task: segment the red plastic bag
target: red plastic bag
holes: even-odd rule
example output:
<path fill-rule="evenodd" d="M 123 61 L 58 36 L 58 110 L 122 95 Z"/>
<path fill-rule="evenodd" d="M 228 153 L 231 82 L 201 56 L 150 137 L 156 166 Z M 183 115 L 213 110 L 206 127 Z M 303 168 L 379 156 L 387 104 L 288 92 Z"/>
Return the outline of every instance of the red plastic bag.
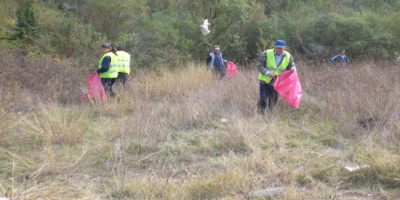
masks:
<path fill-rule="evenodd" d="M 232 78 L 237 74 L 239 73 L 237 69 L 237 67 L 233 62 L 229 61 L 227 63 L 227 76 L 228 78 Z"/>
<path fill-rule="evenodd" d="M 98 73 L 93 73 L 92 75 L 88 77 L 87 81 L 88 85 L 88 91 L 86 94 L 82 95 L 81 99 L 90 100 L 92 100 L 107 101 L 107 97 L 105 93 L 104 89 L 101 83 L 101 79 Z"/>
<path fill-rule="evenodd" d="M 286 71 L 279 75 L 278 75 L 275 81 L 274 85 L 274 89 L 277 91 L 287 104 L 294 108 L 299 109 L 300 103 L 302 96 L 302 91 L 301 84 L 296 71 Z"/>

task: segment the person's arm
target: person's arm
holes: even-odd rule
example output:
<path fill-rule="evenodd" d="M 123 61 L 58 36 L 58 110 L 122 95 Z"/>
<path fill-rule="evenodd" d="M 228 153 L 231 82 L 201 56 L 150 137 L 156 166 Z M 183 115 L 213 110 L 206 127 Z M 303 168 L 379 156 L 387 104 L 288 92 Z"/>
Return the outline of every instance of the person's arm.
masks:
<path fill-rule="evenodd" d="M 110 56 L 106 56 L 106 58 L 105 56 L 101 64 L 102 67 L 98 69 L 97 68 L 97 73 L 103 73 L 108 71 L 110 65 L 111 59 L 111 57 Z"/>
<path fill-rule="evenodd" d="M 212 58 L 209 54 L 206 60 L 206 62 L 207 64 L 211 62 Z"/>
<path fill-rule="evenodd" d="M 337 58 L 338 58 L 339 55 L 337 55 L 331 58 L 331 63 L 335 63 Z"/>
<path fill-rule="evenodd" d="M 269 72 L 266 67 L 266 54 L 265 52 L 261 54 L 260 55 L 257 61 L 256 65 L 258 69 L 259 72 L 265 75 L 267 75 Z"/>
<path fill-rule="evenodd" d="M 291 70 L 295 71 L 296 69 L 295 65 L 293 61 L 293 57 L 291 56 L 290 56 L 288 65 L 286 69 L 287 70 Z"/>
<path fill-rule="evenodd" d="M 224 64 L 225 64 L 229 61 L 225 59 L 224 59 L 222 55 L 222 54 L 221 52 L 221 57 Z"/>

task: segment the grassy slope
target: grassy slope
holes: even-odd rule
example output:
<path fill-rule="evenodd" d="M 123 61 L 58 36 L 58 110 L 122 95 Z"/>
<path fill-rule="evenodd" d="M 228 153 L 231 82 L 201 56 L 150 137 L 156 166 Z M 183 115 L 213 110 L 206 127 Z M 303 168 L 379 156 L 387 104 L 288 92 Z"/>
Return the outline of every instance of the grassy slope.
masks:
<path fill-rule="evenodd" d="M 300 110 L 291 109 L 281 99 L 276 110 L 264 116 L 256 114 L 255 107 L 258 97 L 257 71 L 244 71 L 234 79 L 216 80 L 207 69 L 192 65 L 179 71 L 164 71 L 134 74 L 133 82 L 124 91 L 120 91 L 121 101 L 111 99 L 108 103 L 71 102 L 65 103 L 52 99 L 35 98 L 32 92 L 9 88 L 2 96 L 0 129 L 0 197 L 12 193 L 13 199 L 35 199 L 39 198 L 58 199 L 222 199 L 252 199 L 251 192 L 269 187 L 284 187 L 284 192 L 280 199 L 393 199 L 400 198 L 399 120 L 398 98 L 400 93 L 398 68 L 365 63 L 350 65 L 349 69 L 338 70 L 331 66 L 310 66 L 300 63 L 299 72 L 305 94 Z M 357 127 L 357 120 L 375 115 L 379 120 L 374 127 L 367 129 Z M 348 172 L 343 167 L 359 164 L 370 167 L 354 172 Z M 64 88 L 80 87 L 74 82 Z M 52 84 L 46 84 L 48 91 L 54 91 Z M 227 118 L 228 122 L 220 122 L 221 118 Z M 27 109 L 18 110 L 19 106 Z"/>

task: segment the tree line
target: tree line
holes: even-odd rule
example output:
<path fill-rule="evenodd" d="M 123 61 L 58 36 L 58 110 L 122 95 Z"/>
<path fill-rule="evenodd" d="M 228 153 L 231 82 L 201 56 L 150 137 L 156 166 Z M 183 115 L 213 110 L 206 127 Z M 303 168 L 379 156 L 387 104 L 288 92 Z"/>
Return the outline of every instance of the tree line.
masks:
<path fill-rule="evenodd" d="M 61 57 L 81 59 L 88 63 L 98 58 L 100 43 L 109 42 L 117 46 L 122 45 L 131 53 L 135 67 L 149 67 L 156 68 L 161 66 L 174 67 L 193 61 L 203 61 L 213 45 L 218 44 L 227 59 L 243 65 L 252 63 L 262 51 L 272 47 L 274 40 L 283 39 L 287 41 L 289 51 L 297 57 L 307 60 L 327 60 L 341 49 L 346 49 L 347 54 L 352 60 L 363 59 L 388 60 L 397 57 L 400 46 L 400 0 L 284 0 L 280 1 L 266 0 L 126 0 L 117 1 L 96 0 L 3 0 L 5 4 L 0 19 L 2 23 L 0 30 L 1 45 L 6 47 L 17 46 L 33 53 L 44 53 Z M 205 36 L 200 33 L 199 26 L 205 18 L 209 20 L 211 33 Z"/>

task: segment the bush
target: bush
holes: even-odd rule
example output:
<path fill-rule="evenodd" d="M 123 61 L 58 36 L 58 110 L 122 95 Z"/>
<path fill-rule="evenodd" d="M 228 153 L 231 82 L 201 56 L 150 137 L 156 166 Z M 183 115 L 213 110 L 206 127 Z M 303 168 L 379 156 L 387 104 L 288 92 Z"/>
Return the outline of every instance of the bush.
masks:
<path fill-rule="evenodd" d="M 16 14 L 17 20 L 15 24 L 15 33 L 14 37 L 28 43 L 32 43 L 35 39 L 37 37 L 37 33 L 38 29 L 36 21 L 34 5 L 34 0 L 28 0 L 24 1 L 19 9 L 17 9 Z"/>
<path fill-rule="evenodd" d="M 43 51 L 51 54 L 55 54 L 62 58 L 67 57 L 80 57 L 84 63 L 86 57 L 97 57 L 97 52 L 100 52 L 99 48 L 101 44 L 106 41 L 105 35 L 95 31 L 93 26 L 90 24 L 84 24 L 83 22 L 76 18 L 63 13 L 58 10 L 46 9 L 42 3 L 40 7 L 43 11 L 38 14 L 38 18 L 41 29 L 41 36 L 37 43 L 40 47 L 39 51 Z"/>
<path fill-rule="evenodd" d="M 189 19 L 181 22 L 178 15 L 169 15 L 164 12 L 158 12 L 152 14 L 151 18 L 145 21 L 143 27 L 138 30 L 137 32 L 139 39 L 138 43 L 131 50 L 133 55 L 140 55 L 135 60 L 135 62 L 142 66 L 159 68 L 160 65 L 169 66 L 177 66 L 192 59 L 192 51 L 194 43 L 193 39 L 189 37 L 184 37 L 188 35 L 192 36 L 194 28 L 198 26 L 190 20 L 190 13 L 184 13 L 184 18 Z"/>
<path fill-rule="evenodd" d="M 348 56 L 352 59 L 371 57 L 375 59 L 387 59 L 393 57 L 399 46 L 398 10 L 400 4 L 392 1 L 385 1 L 381 3 L 377 1 L 355 2 L 343 1 L 328 2 L 320 0 L 309 2 L 290 0 L 279 2 L 254 0 L 250 1 L 241 0 L 199 1 L 194 2 L 185 0 L 176 1 L 166 0 L 158 2 L 152 1 L 120 1 L 116 2 L 87 0 L 78 1 L 72 0 L 48 0 L 44 1 L 28 0 L 20 0 L 21 5 L 16 14 L 15 38 L 18 45 L 32 44 L 28 51 L 38 53 L 42 52 L 87 60 L 100 57 L 96 52 L 100 43 L 107 42 L 118 45 L 124 45 L 133 58 L 135 66 L 159 68 L 160 66 L 175 67 L 191 61 L 204 61 L 212 46 L 218 43 L 226 58 L 240 64 L 251 64 L 265 50 L 272 47 L 273 42 L 279 38 L 288 41 L 288 50 L 297 57 L 301 56 L 307 59 L 326 59 L 336 54 L 341 49 L 347 49 Z M 7 13 L 0 16 L 5 27 L 0 27 L 0 37 L 8 38 L 9 34 L 6 26 L 15 17 Z M 209 21 L 211 33 L 205 36 L 200 33 L 199 26 L 206 17 Z M 6 7 L 12 9 L 16 5 L 6 1 Z"/>

